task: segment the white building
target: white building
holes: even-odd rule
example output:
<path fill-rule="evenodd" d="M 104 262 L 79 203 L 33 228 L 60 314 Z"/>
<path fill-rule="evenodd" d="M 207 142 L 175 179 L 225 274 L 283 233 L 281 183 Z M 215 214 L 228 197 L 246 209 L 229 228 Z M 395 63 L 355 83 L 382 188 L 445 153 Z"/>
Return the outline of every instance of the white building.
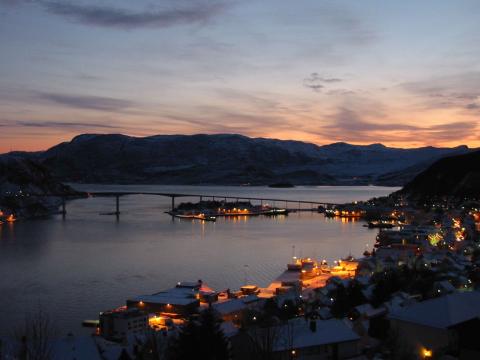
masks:
<path fill-rule="evenodd" d="M 447 347 L 451 348 L 458 352 L 465 351 L 470 351 L 477 346 L 478 341 L 471 336 L 476 338 L 480 327 L 480 292 L 473 291 L 471 292 L 458 292 L 441 297 L 417 303 L 410 306 L 395 310 L 389 315 L 393 332 L 397 334 L 397 338 L 403 341 L 403 345 L 411 348 L 420 355 L 431 352 L 434 354 L 436 350 Z M 480 352 L 478 352 L 476 358 L 480 358 Z"/>

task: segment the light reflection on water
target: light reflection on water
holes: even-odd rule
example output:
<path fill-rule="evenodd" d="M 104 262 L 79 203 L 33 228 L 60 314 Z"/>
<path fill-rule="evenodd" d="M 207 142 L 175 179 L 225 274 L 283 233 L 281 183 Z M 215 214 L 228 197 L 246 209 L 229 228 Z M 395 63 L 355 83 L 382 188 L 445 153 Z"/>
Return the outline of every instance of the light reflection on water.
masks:
<path fill-rule="evenodd" d="M 367 246 L 372 247 L 376 232 L 363 227 L 361 222 L 345 222 L 326 218 L 315 212 L 297 212 L 285 217 L 218 218 L 216 222 L 206 222 L 172 219 L 163 212 L 170 208 L 170 198 L 142 195 L 121 197 L 121 214 L 118 222 L 114 216 L 98 215 L 115 209 L 115 200 L 111 198 L 93 198 L 70 201 L 67 205 L 67 216 L 63 220 L 61 216 L 2 225 L 0 229 L 0 334 L 8 332 L 16 324 L 22 321 L 26 312 L 35 310 L 40 305 L 51 314 L 61 330 L 79 332 L 81 320 L 96 318 L 99 312 L 124 303 L 126 298 L 145 293 L 151 293 L 174 285 L 177 281 L 202 279 L 216 289 L 238 288 L 247 277 L 249 281 L 264 287 L 282 271 L 292 255 L 292 246 L 295 246 L 296 255 L 331 260 L 349 255 L 361 255 Z M 81 188 L 85 190 L 135 190 L 209 194 L 342 202 L 366 199 L 387 194 L 396 189 L 373 187 L 299 187 L 292 189 L 273 189 L 262 187 L 241 187 L 105 186 L 89 185 Z M 199 201 L 193 198 L 181 200 Z"/>

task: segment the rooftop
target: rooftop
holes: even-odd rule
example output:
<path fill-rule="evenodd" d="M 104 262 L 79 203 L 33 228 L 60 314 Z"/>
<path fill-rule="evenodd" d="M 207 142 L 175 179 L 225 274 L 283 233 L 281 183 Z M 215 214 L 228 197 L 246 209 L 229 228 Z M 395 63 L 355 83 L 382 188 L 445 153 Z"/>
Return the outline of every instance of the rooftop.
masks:
<path fill-rule="evenodd" d="M 325 320 L 315 320 L 316 324 L 316 330 L 312 331 L 310 328 L 310 322 L 306 321 L 302 318 L 297 318 L 289 321 L 289 325 L 282 325 L 280 331 L 285 333 L 285 336 L 279 336 L 276 344 L 275 345 L 275 351 L 283 351 L 291 349 L 299 349 L 322 345 L 338 343 L 359 340 L 359 336 L 355 333 L 347 323 L 342 320 L 335 319 Z"/>
<path fill-rule="evenodd" d="M 466 292 L 456 293 L 433 299 L 420 302 L 404 308 L 395 310 L 391 313 L 390 318 L 437 328 L 444 329 L 472 319 L 480 317 L 480 292 L 474 291 Z"/>

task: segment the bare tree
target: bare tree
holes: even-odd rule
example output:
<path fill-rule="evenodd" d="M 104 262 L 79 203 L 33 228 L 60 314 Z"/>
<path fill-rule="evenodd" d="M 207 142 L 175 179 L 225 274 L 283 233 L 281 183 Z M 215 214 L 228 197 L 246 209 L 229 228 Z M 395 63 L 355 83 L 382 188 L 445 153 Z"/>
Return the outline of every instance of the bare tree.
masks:
<path fill-rule="evenodd" d="M 255 326 L 249 329 L 248 332 L 249 337 L 252 343 L 252 349 L 255 355 L 254 359 L 263 360 L 269 360 L 273 359 L 274 347 L 278 340 L 280 334 L 279 330 L 279 326 L 274 324 L 268 324 L 261 327 L 259 326 Z"/>
<path fill-rule="evenodd" d="M 56 334 L 56 329 L 48 314 L 40 307 L 34 313 L 26 314 L 24 324 L 15 330 L 14 336 L 18 344 L 18 348 L 17 355 L 19 360 L 51 360 L 53 357 L 53 346 L 52 344 Z"/>

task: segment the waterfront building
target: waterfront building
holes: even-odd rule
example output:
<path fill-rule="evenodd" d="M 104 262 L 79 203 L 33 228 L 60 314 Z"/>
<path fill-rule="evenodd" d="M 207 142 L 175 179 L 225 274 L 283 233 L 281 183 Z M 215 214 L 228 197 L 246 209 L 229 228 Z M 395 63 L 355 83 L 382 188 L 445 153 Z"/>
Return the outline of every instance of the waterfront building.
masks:
<path fill-rule="evenodd" d="M 141 295 L 127 300 L 127 308 L 136 308 L 149 313 L 163 313 L 172 314 L 172 316 L 187 316 L 197 312 L 200 305 L 200 292 L 202 289 L 203 284 L 200 280 L 199 282 L 180 282 L 173 288 L 150 295 Z"/>
<path fill-rule="evenodd" d="M 144 312 L 138 309 L 128 309 L 123 307 L 116 309 L 101 313 L 99 317 L 99 331 L 101 336 L 107 339 L 115 341 L 121 341 L 127 338 L 131 335 L 141 335 L 145 333 L 148 328 L 148 315 Z"/>

